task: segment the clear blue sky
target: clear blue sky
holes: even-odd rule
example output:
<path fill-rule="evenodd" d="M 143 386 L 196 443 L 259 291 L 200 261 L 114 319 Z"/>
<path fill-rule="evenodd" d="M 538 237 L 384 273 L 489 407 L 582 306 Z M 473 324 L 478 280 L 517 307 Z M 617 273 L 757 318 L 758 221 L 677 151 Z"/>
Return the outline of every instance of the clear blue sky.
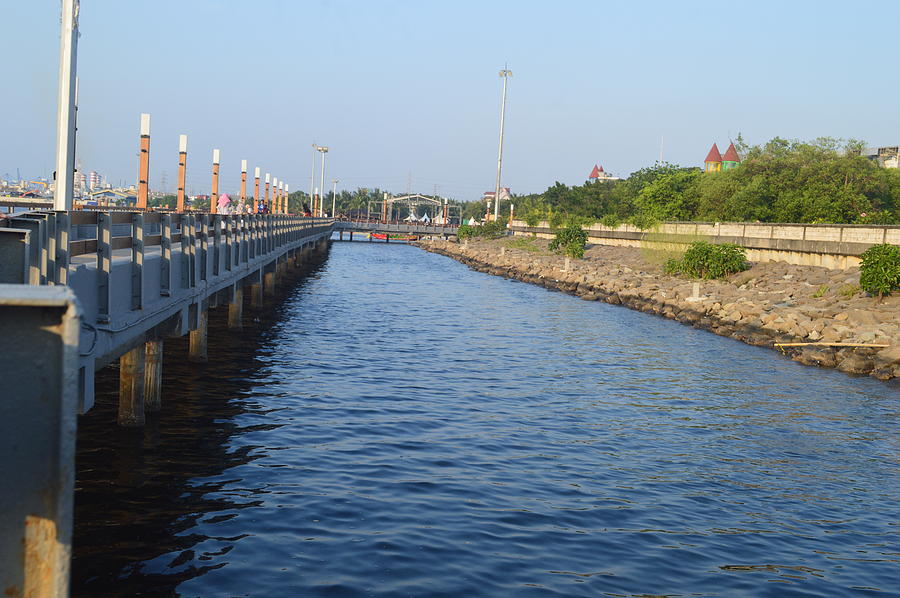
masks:
<path fill-rule="evenodd" d="M 313 141 L 330 146 L 326 177 L 342 179 L 339 188 L 375 187 L 404 192 L 411 172 L 413 190 L 473 200 L 494 185 L 501 82 L 497 73 L 507 61 L 514 75 L 509 84 L 503 183 L 517 193 L 538 192 L 557 181 L 580 185 L 596 162 L 620 176 L 655 162 L 664 136 L 666 161 L 698 166 L 714 140 L 722 150 L 739 131 L 753 144 L 778 136 L 790 138 L 854 137 L 875 145 L 900 144 L 900 77 L 898 73 L 900 4 L 823 1 L 734 2 L 483 0 L 254 0 L 155 0 L 151 2 L 82 0 L 78 68 L 80 83 L 78 157 L 84 171 L 97 170 L 116 183 L 136 179 L 139 114 L 152 113 L 151 187 L 159 189 L 164 171 L 170 192 L 175 187 L 178 133 L 189 134 L 188 186 L 197 193 L 208 191 L 212 148 L 222 149 L 223 189 L 237 190 L 241 158 L 302 190 L 308 190 Z M 35 176 L 52 172 L 60 6 L 57 0 L 9 1 L 3 4 L 0 176 Z"/>

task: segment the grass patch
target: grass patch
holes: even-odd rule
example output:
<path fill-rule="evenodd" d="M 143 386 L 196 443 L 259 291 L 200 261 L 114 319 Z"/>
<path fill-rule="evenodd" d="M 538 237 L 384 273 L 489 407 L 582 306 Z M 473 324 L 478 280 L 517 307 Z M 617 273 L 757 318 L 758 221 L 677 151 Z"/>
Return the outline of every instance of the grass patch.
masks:
<path fill-rule="evenodd" d="M 521 237 L 517 236 L 504 240 L 504 243 L 508 248 L 521 250 L 529 252 L 536 253 L 543 251 L 543 248 L 538 245 L 534 237 Z"/>
<path fill-rule="evenodd" d="M 820 298 L 826 295 L 831 288 L 827 285 L 822 284 L 812 296 L 814 298 Z"/>
<path fill-rule="evenodd" d="M 837 292 L 842 297 L 849 300 L 855 296 L 862 291 L 861 286 L 857 284 L 845 284 L 840 287 Z"/>

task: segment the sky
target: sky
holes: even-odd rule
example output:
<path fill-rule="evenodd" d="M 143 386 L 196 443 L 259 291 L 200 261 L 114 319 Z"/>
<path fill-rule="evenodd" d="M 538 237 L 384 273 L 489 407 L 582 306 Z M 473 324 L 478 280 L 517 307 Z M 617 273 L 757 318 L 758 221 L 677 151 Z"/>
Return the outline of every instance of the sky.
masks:
<path fill-rule="evenodd" d="M 714 141 L 722 151 L 739 132 L 752 145 L 777 137 L 806 140 L 822 136 L 862 139 L 872 146 L 900 144 L 900 77 L 897 72 L 900 2 L 869 3 L 795 0 L 743 2 L 572 0 L 153 0 L 82 0 L 78 52 L 79 97 L 77 159 L 84 173 L 95 169 L 115 185 L 136 180 L 140 113 L 151 113 L 151 189 L 175 192 L 179 133 L 188 135 L 188 192 L 209 193 L 213 147 L 221 149 L 221 190 L 235 192 L 239 185 L 241 158 L 291 185 L 291 190 L 309 190 L 314 143 L 327 146 L 326 187 L 339 178 L 338 189 L 379 188 L 399 193 L 411 191 L 473 201 L 495 186 L 503 66 L 509 67 L 502 182 L 518 194 L 540 192 L 557 182 L 582 185 L 595 162 L 620 177 L 662 159 L 686 166 L 699 166 Z M 0 178 L 49 176 L 54 164 L 60 4 L 58 0 L 3 0 L 2 66 L 0 102 Z"/>

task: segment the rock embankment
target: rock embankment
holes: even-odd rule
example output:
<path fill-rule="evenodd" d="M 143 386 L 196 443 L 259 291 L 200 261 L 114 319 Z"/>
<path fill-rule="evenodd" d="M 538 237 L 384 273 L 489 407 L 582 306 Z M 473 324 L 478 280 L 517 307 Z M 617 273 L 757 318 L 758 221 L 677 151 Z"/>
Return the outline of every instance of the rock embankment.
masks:
<path fill-rule="evenodd" d="M 783 352 L 801 363 L 835 368 L 850 374 L 867 374 L 882 380 L 900 379 L 900 296 L 888 297 L 879 302 L 858 289 L 859 270 L 833 270 L 775 262 L 756 265 L 725 280 L 697 281 L 665 275 L 652 254 L 636 248 L 590 246 L 582 260 L 567 260 L 548 251 L 544 240 L 517 237 L 488 241 L 455 242 L 428 240 L 417 243 L 423 249 L 450 257 L 479 270 L 567 292 L 588 300 L 599 300 L 666 317 L 754 345 L 776 348 L 778 343 L 817 343 L 799 347 L 780 347 Z M 888 345 L 882 347 L 858 345 Z"/>

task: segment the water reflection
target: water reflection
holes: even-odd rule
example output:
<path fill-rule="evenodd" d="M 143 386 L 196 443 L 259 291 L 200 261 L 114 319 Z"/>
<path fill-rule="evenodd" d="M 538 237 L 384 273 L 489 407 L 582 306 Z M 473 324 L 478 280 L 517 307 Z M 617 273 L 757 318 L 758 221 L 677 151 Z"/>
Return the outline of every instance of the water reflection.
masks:
<path fill-rule="evenodd" d="M 143 431 L 115 426 L 119 372 L 114 365 L 96 373 L 96 406 L 79 420 L 72 595 L 86 597 L 175 595 L 175 588 L 183 582 L 226 564 L 212 561 L 227 554 L 246 533 L 224 536 L 204 536 L 190 531 L 203 523 L 220 523 L 235 517 L 239 511 L 262 504 L 254 495 L 221 492 L 229 481 L 229 470 L 260 458 L 266 449 L 258 445 L 233 446 L 232 439 L 241 434 L 277 429 L 281 424 L 242 425 L 235 419 L 240 415 L 254 415 L 263 418 L 277 409 L 254 402 L 257 381 L 270 364 L 265 351 L 260 349 L 272 334 L 272 327 L 283 317 L 281 296 L 263 316 L 246 308 L 244 332 L 236 333 L 226 329 L 227 307 L 209 310 L 209 363 L 201 366 L 188 361 L 188 337 L 165 340 L 162 412 L 149 414 Z M 316 276 L 319 264 L 303 271 L 300 276 Z M 291 279 L 287 291 L 294 292 L 304 281 Z"/>

